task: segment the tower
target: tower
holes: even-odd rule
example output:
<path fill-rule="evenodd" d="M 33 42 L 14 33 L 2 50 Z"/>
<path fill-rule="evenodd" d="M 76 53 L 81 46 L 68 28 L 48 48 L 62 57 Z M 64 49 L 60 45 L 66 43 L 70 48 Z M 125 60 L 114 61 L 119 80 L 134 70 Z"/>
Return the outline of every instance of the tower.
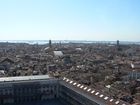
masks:
<path fill-rule="evenodd" d="M 117 40 L 117 47 L 119 47 L 119 40 Z"/>
<path fill-rule="evenodd" d="M 50 39 L 49 41 L 49 47 L 51 48 L 52 47 L 52 43 Z"/>
<path fill-rule="evenodd" d="M 117 43 L 116 47 L 117 45 L 117 50 L 120 51 L 121 50 L 120 45 L 119 39 L 118 41 L 117 39 Z"/>

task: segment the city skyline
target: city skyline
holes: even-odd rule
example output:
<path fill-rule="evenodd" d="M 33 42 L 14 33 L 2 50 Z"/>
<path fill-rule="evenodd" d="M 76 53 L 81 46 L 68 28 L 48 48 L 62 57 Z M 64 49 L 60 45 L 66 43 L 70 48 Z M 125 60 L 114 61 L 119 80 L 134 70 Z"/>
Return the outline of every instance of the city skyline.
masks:
<path fill-rule="evenodd" d="M 104 41 L 114 41 L 118 40 L 123 41 L 140 41 L 140 29 L 139 31 L 140 23 L 140 7 L 139 9 L 140 1 L 138 0 L 101 0 L 68 0 L 70 1 L 62 0 L 25 0 L 20 1 L 16 0 L 9 1 L 11 0 L 6 0 L 4 1 L 0 1 L 0 36 L 0 40 L 50 40 L 48 39 L 57 40 L 81 40 Z"/>

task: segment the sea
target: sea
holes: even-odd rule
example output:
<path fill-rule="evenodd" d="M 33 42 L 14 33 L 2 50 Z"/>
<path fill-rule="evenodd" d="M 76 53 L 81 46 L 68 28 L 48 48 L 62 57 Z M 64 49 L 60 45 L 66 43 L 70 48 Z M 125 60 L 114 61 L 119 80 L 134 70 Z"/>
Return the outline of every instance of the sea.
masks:
<path fill-rule="evenodd" d="M 116 41 L 96 41 L 82 40 L 51 40 L 53 44 L 54 43 L 96 43 L 99 44 L 97 43 L 104 44 L 116 44 Z M 11 43 L 21 43 L 36 44 L 43 45 L 44 44 L 48 44 L 49 42 L 49 40 L 0 40 L 1 44 L 2 42 Z M 120 44 L 125 44 L 123 45 L 131 44 L 135 44 L 140 45 L 140 40 L 139 42 L 129 41 L 120 41 Z"/>

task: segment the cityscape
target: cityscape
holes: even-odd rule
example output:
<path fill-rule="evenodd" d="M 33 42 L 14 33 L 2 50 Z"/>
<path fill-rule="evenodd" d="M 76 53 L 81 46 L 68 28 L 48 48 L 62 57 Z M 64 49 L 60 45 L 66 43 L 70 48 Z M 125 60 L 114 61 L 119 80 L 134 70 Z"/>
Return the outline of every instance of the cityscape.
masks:
<path fill-rule="evenodd" d="M 92 96 L 88 93 L 92 92 L 92 89 L 96 91 L 94 96 L 91 98 L 96 99 L 96 95 L 101 98 L 106 99 L 110 98 L 115 100 L 119 102 L 118 105 L 138 105 L 140 98 L 139 90 L 140 86 L 140 72 L 139 74 L 140 64 L 139 60 L 140 58 L 140 45 L 136 44 L 120 44 L 119 40 L 116 41 L 116 44 L 104 43 L 61 43 L 61 41 L 58 43 L 53 43 L 50 39 L 47 44 L 36 44 L 20 43 L 16 43 L 0 42 L 0 55 L 1 59 L 0 64 L 1 100 L 1 104 L 13 102 L 17 103 L 28 102 L 43 100 L 51 98 L 53 99 L 54 97 L 59 100 L 68 100 L 69 97 L 72 101 L 70 102 L 68 101 L 69 104 L 63 104 L 66 105 L 84 105 L 82 103 L 74 102 L 73 97 L 63 96 L 67 89 L 62 90 L 68 86 L 71 90 L 79 91 L 81 96 L 77 96 L 82 98 L 82 94 L 86 89 L 87 93 L 86 99 L 87 98 Z M 107 103 L 102 103 L 102 99 L 97 101 L 97 105 L 103 105 L 107 105 Z M 79 88 L 78 90 L 70 86 L 73 82 Z M 90 102 L 86 105 L 96 105 Z M 47 89 L 42 88 L 40 87 L 47 86 Z M 109 105 L 116 105 L 114 100 L 114 104 L 112 103 Z M 10 83 L 13 86 L 8 87 Z M 34 87 L 37 93 L 34 93 Z M 82 88 L 84 91 L 80 92 Z M 28 92 L 32 93 L 30 96 Z M 44 98 L 46 92 L 46 98 Z M 41 95 L 39 97 L 33 97 Z M 21 96 L 21 99 L 17 98 Z M 80 98 L 76 100 L 81 100 Z M 126 104 L 121 104 L 124 102 Z M 50 84 L 50 88 L 48 87 Z M 68 97 L 67 99 L 64 98 Z M 46 83 L 43 82 L 46 81 Z"/>
<path fill-rule="evenodd" d="M 140 28 L 140 0 L 0 0 L 0 105 L 140 105 Z"/>

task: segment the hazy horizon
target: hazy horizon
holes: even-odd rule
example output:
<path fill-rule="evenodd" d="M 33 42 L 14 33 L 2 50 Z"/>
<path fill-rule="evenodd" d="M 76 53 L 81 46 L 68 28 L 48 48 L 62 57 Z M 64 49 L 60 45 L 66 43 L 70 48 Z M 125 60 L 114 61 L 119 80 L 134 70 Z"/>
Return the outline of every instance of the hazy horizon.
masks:
<path fill-rule="evenodd" d="M 50 40 L 48 39 L 55 40 L 76 40 L 99 41 L 114 41 L 118 40 L 123 41 L 127 41 L 140 42 L 140 29 L 139 31 L 140 23 L 140 7 L 139 9 L 140 1 L 138 0 L 19 0 L 5 0 L 0 2 L 0 40 Z"/>

